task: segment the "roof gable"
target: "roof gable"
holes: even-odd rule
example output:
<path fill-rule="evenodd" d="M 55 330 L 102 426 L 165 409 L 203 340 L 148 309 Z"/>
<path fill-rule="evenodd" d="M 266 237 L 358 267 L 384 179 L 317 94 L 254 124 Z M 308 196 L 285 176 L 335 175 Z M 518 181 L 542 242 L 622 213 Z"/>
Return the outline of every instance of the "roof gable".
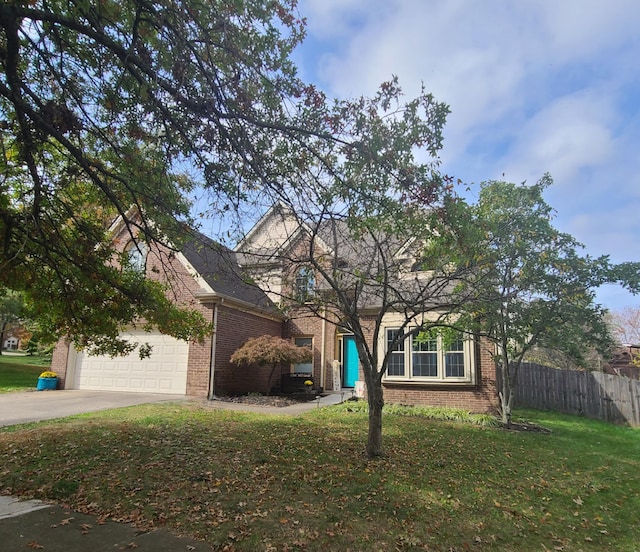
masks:
<path fill-rule="evenodd" d="M 322 238 L 318 232 L 314 233 L 289 207 L 279 203 L 271 207 L 237 245 L 235 250 L 245 260 L 251 257 L 258 258 L 263 262 L 274 259 L 293 247 L 305 235 L 310 236 L 315 234 L 315 239 L 325 252 L 331 253 L 332 249 Z"/>

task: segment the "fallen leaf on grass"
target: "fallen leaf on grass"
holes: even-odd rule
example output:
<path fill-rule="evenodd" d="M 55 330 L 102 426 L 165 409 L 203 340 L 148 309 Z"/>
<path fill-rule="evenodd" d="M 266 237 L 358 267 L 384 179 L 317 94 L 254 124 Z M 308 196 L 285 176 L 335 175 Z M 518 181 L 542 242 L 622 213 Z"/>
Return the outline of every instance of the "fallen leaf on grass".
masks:
<path fill-rule="evenodd" d="M 44 549 L 44 546 L 40 545 L 38 542 L 34 541 L 31 541 L 27 543 L 26 546 L 33 549 Z"/>

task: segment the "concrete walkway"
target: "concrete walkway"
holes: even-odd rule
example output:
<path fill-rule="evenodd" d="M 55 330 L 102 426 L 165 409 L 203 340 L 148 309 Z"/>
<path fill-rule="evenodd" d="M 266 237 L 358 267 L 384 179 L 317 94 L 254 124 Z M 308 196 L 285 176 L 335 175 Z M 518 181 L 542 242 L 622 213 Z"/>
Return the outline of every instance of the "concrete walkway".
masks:
<path fill-rule="evenodd" d="M 11 497 L 0 496 L 0 549 L 4 552 L 22 552 L 26 550 L 42 550 L 46 552 L 115 552 L 133 550 L 137 552 L 211 552 L 211 548 L 204 543 L 187 538 L 178 537 L 162 529 L 146 532 L 139 532 L 133 525 L 108 521 L 98 521 L 96 517 L 77 513 L 57 505 L 46 504 L 39 501 L 19 501 Z"/>
<path fill-rule="evenodd" d="M 65 417 L 77 414 L 148 403 L 184 401 L 188 400 L 185 396 L 162 394 L 137 393 L 73 390 L 33 391 L 0 394 L 0 426 L 5 426 Z"/>

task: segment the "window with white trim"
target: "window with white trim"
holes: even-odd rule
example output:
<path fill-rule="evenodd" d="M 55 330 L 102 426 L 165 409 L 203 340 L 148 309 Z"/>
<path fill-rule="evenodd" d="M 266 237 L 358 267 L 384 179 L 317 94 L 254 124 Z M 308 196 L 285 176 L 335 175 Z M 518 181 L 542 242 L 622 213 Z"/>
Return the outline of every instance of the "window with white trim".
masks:
<path fill-rule="evenodd" d="M 140 241 L 141 242 L 130 241 L 127 245 L 125 249 L 129 264 L 132 269 L 138 272 L 145 272 L 147 253 L 147 247 L 145 243 Z"/>
<path fill-rule="evenodd" d="M 310 268 L 303 267 L 298 270 L 295 279 L 295 296 L 297 300 L 303 302 L 311 300 L 314 294 L 315 280 L 313 272 Z"/>
<path fill-rule="evenodd" d="M 438 334 L 422 339 L 415 336 L 409 336 L 400 341 L 395 340 L 401 330 L 395 328 L 385 328 L 386 351 L 390 351 L 389 358 L 385 380 L 412 383 L 457 383 L 466 384 L 475 383 L 475 369 L 473 339 L 464 337 L 462 333 L 445 337 Z"/>
<path fill-rule="evenodd" d="M 297 363 L 293 364 L 293 372 L 296 373 L 313 374 L 313 361 L 311 360 L 307 362 Z M 313 350 L 313 337 L 295 337 L 294 340 L 295 345 L 299 347 L 308 347 Z"/>
<path fill-rule="evenodd" d="M 390 329 L 386 331 L 387 339 L 387 350 L 391 351 L 389 358 L 387 370 L 387 375 L 392 376 L 404 376 L 405 366 L 405 357 L 404 340 L 394 343 L 394 342 L 400 330 Z"/>

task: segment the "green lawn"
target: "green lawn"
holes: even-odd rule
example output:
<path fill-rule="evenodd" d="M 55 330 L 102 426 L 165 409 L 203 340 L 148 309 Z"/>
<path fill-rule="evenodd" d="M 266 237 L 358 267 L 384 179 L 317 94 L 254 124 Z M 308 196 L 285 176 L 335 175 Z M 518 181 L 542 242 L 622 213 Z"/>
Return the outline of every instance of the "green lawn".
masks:
<path fill-rule="evenodd" d="M 76 509 L 146 527 L 161 526 L 206 540 L 216 550 L 241 551 L 293 550 L 440 551 L 494 550 L 515 551 L 638 551 L 640 544 L 640 431 L 579 418 L 539 412 L 521 412 L 527 419 L 551 429 L 552 433 L 518 432 L 388 413 L 384 417 L 385 458 L 368 462 L 363 455 L 367 415 L 344 406 L 318 409 L 298 417 L 273 416 L 216 410 L 201 404 L 159 404 L 105 412 L 0 431 L 0 492 L 61 501 Z"/>
<path fill-rule="evenodd" d="M 30 389 L 35 389 L 39 375 L 50 366 L 51 361 L 50 357 L 6 355 L 0 355 L 0 393 L 4 393 L 14 391 L 22 391 Z"/>

